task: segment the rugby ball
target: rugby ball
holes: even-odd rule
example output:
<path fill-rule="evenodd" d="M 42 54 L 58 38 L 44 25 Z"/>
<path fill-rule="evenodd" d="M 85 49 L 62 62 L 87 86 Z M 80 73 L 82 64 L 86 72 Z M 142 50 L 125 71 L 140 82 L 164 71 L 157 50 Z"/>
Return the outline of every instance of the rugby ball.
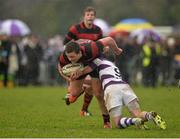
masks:
<path fill-rule="evenodd" d="M 80 63 L 72 63 L 65 65 L 62 69 L 63 74 L 67 76 L 70 76 L 72 72 L 76 71 L 77 70 L 81 70 L 81 72 L 84 68 L 84 66 Z"/>

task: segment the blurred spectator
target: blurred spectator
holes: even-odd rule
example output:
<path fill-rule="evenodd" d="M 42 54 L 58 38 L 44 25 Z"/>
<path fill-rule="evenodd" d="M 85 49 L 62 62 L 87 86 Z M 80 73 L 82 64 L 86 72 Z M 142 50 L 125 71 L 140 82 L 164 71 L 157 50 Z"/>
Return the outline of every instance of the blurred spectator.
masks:
<path fill-rule="evenodd" d="M 129 53 L 128 56 L 129 54 L 128 58 L 129 56 L 127 63 L 128 63 L 127 68 L 128 76 L 129 76 L 128 80 L 130 84 L 137 84 L 138 82 L 138 78 L 137 76 L 138 74 L 141 70 L 140 58 L 140 54 L 141 46 L 140 46 L 136 43 L 135 39 L 132 39 L 128 38 L 127 43 L 127 52 Z"/>
<path fill-rule="evenodd" d="M 177 38 L 176 39 L 174 51 L 174 58 L 175 72 L 174 79 L 175 77 L 175 83 L 177 83 L 177 82 L 180 78 L 180 38 L 179 37 Z"/>
<path fill-rule="evenodd" d="M 162 47 L 161 52 L 162 50 L 161 54 L 160 65 L 160 71 L 162 75 L 161 85 L 170 85 L 174 82 L 173 79 L 174 81 L 173 77 L 174 79 L 173 74 L 174 74 L 173 61 L 174 50 L 175 40 L 172 38 L 166 38 L 163 42 L 161 46 Z"/>
<path fill-rule="evenodd" d="M 23 85 L 21 86 L 27 85 L 26 81 L 25 77 L 26 79 L 26 73 L 27 67 L 26 69 L 27 63 L 27 58 L 24 48 L 25 50 L 25 46 L 28 42 L 28 38 L 26 37 L 24 38 L 22 38 L 22 40 L 17 42 L 19 52 L 18 59 L 18 65 L 19 69 L 18 67 L 17 78 L 17 84 L 19 85 Z"/>
<path fill-rule="evenodd" d="M 65 83 L 64 78 L 63 80 L 61 76 L 58 76 L 59 72 L 58 74 L 57 67 L 57 59 L 58 55 L 62 53 L 64 49 L 63 44 L 62 37 L 60 35 L 56 35 L 55 37 L 49 39 L 48 42 L 48 46 L 44 53 L 44 58 L 46 62 L 47 66 L 48 82 L 49 85 L 57 85 L 57 83 L 58 79 L 60 83 L 58 84 L 63 84 Z"/>
<path fill-rule="evenodd" d="M 157 86 L 158 76 L 158 71 L 160 56 L 161 51 L 160 46 L 160 45 L 152 40 L 150 40 L 146 42 L 147 43 L 143 45 L 142 48 L 141 57 L 142 55 L 142 73 L 143 77 L 142 81 L 144 86 L 149 87 L 155 87 Z"/>
<path fill-rule="evenodd" d="M 27 61 L 25 68 L 25 78 L 24 78 L 25 80 L 24 85 L 32 84 L 33 85 L 39 85 L 39 80 L 38 82 L 39 76 L 39 70 L 40 60 L 42 59 L 43 53 L 42 48 L 37 37 L 38 36 L 32 35 L 31 34 L 28 38 L 27 44 L 24 47 L 24 53 L 26 56 L 27 59 L 26 63 Z"/>
<path fill-rule="evenodd" d="M 7 87 L 8 83 L 8 73 L 9 63 L 9 59 L 11 47 L 11 43 L 6 34 L 3 34 L 1 31 L 0 38 L 0 88 L 3 87 Z"/>
<path fill-rule="evenodd" d="M 115 62 L 117 66 L 121 71 L 122 76 L 123 80 L 129 83 L 130 83 L 130 76 L 129 78 L 131 70 L 128 68 L 131 67 L 133 63 L 131 63 L 133 59 L 132 57 L 135 55 L 136 51 L 136 46 L 132 46 L 134 45 L 129 41 L 131 40 L 128 40 L 128 36 L 126 34 L 125 36 L 121 34 L 116 34 L 114 37 L 115 40 L 118 45 L 118 47 L 122 48 L 123 49 L 123 53 L 115 58 Z"/>
<path fill-rule="evenodd" d="M 12 44 L 11 47 L 9 59 L 9 67 L 8 72 L 9 80 L 9 84 L 12 88 L 15 84 L 16 86 L 17 80 L 17 75 L 19 68 L 19 56 L 20 52 L 16 42 L 16 40 L 11 39 Z"/>

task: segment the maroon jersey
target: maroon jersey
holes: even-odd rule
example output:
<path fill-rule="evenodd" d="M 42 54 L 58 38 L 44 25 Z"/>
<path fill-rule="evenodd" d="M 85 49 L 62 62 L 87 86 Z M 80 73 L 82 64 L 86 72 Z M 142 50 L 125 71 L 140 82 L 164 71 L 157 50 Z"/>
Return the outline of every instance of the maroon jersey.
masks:
<path fill-rule="evenodd" d="M 101 41 L 96 41 L 96 42 L 88 40 L 84 40 L 83 42 L 82 39 L 79 43 L 79 41 L 75 41 L 80 45 L 80 49 L 82 53 L 82 56 L 78 62 L 83 63 L 85 65 L 86 65 L 90 62 L 96 58 L 101 56 L 103 49 L 104 46 Z M 65 52 L 61 54 L 58 59 L 59 62 L 61 67 L 62 67 L 70 63 L 71 63 L 68 59 L 65 53 Z"/>
<path fill-rule="evenodd" d="M 72 40 L 85 39 L 96 41 L 99 39 L 101 39 L 103 37 L 102 34 L 102 30 L 100 29 L 101 28 L 93 24 L 93 27 L 90 29 L 86 28 L 84 22 L 82 22 L 76 25 L 73 25 L 69 30 L 68 34 L 66 35 L 63 43 L 64 45 L 70 41 Z"/>

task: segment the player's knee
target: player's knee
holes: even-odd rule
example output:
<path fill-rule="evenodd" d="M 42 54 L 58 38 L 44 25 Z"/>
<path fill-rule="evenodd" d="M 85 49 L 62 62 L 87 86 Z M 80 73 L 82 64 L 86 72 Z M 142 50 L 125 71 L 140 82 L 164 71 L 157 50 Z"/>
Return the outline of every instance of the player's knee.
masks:
<path fill-rule="evenodd" d="M 141 117 L 141 110 L 138 102 L 137 99 L 134 99 L 134 100 L 130 102 L 127 106 L 129 110 L 134 117 Z"/>
<path fill-rule="evenodd" d="M 82 91 L 82 89 L 78 88 L 70 88 L 72 89 L 68 89 L 68 91 L 71 95 L 75 96 L 79 96 Z"/>

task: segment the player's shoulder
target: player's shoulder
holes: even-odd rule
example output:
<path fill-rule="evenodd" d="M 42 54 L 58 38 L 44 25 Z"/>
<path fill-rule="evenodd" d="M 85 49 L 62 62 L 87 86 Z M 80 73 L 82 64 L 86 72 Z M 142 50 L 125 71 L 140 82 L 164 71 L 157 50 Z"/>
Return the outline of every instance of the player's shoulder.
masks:
<path fill-rule="evenodd" d="M 60 62 L 63 61 L 64 57 L 62 52 L 58 57 L 58 61 Z"/>
<path fill-rule="evenodd" d="M 84 24 L 83 26 L 83 22 L 79 22 L 81 23 L 74 24 L 70 27 L 73 28 L 77 28 L 75 29 L 79 28 L 83 28 Z"/>
<path fill-rule="evenodd" d="M 79 25 L 80 24 L 74 24 L 72 25 L 71 25 L 69 29 L 70 31 L 74 31 L 77 30 L 77 29 Z"/>

